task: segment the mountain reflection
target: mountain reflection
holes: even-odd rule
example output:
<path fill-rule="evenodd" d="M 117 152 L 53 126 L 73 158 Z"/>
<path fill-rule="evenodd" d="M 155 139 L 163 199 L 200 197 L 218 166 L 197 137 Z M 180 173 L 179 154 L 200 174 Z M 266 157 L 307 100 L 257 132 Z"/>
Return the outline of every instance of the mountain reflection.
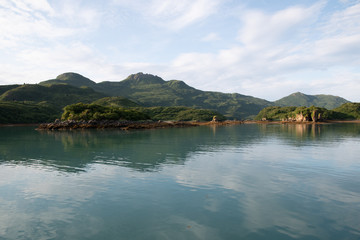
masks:
<path fill-rule="evenodd" d="M 70 172 L 77 172 L 86 171 L 90 164 L 96 163 L 117 165 L 131 168 L 137 171 L 158 171 L 165 164 L 183 164 L 191 155 L 203 152 L 220 151 L 230 148 L 240 151 L 254 144 L 260 144 L 270 137 L 277 137 L 287 144 L 298 146 L 312 144 L 319 140 L 330 143 L 340 141 L 344 137 L 358 136 L 360 132 L 360 124 L 326 124 L 320 125 L 292 124 L 288 125 L 268 124 L 247 124 L 235 126 L 222 126 L 164 129 L 139 131 L 103 130 L 51 131 L 35 131 L 33 127 L 0 127 L 0 164 L 38 165 L 45 167 L 55 168 L 59 171 Z"/>
<path fill-rule="evenodd" d="M 4 127 L 0 129 L 1 133 L 0 140 L 0 160 L 3 164 L 7 163 L 16 164 L 40 164 L 44 166 L 54 167 L 61 171 L 72 172 L 85 171 L 87 166 L 92 163 L 111 164 L 119 165 L 132 168 L 139 171 L 156 171 L 160 168 L 162 164 L 183 164 L 188 156 L 193 153 L 199 151 L 212 151 L 224 145 L 236 145 L 244 134 L 239 134 L 227 128 L 221 128 L 220 132 L 208 127 L 204 127 L 173 129 L 163 129 L 140 131 L 132 131 L 126 132 L 119 130 L 50 131 L 36 131 L 31 127 Z M 247 140 L 244 144 L 251 142 L 251 138 L 256 138 L 256 134 L 252 137 L 248 136 Z"/>

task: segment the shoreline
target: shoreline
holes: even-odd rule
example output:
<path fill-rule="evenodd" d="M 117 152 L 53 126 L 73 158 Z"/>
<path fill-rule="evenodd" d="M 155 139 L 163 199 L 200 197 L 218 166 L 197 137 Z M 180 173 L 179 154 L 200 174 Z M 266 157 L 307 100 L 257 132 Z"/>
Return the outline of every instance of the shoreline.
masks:
<path fill-rule="evenodd" d="M 279 121 L 273 120 L 275 121 L 266 120 L 268 121 L 252 120 L 246 120 L 245 119 L 244 124 L 302 124 L 306 125 L 315 124 L 324 124 L 343 123 L 360 123 L 360 120 L 327 120 L 315 122 L 309 121 L 300 122 L 294 121 Z"/>
<path fill-rule="evenodd" d="M 150 121 L 118 121 L 104 120 L 98 121 L 94 120 L 86 121 L 76 121 L 71 120 L 67 121 L 57 121 L 53 123 L 46 123 L 40 124 L 36 130 L 65 130 L 88 129 L 119 129 L 123 130 L 140 129 L 150 129 L 180 127 L 190 127 L 212 125 L 220 126 L 224 125 L 228 125 L 243 124 L 243 121 L 234 121 L 212 122 L 214 121 L 208 122 L 180 121 L 156 121 L 158 122 Z"/>
<path fill-rule="evenodd" d="M 158 128 L 179 127 L 207 126 L 225 126 L 229 125 L 250 124 L 302 124 L 306 125 L 315 124 L 324 124 L 347 123 L 360 123 L 360 120 L 327 120 L 320 122 L 304 122 L 282 121 L 268 121 L 246 120 L 234 120 L 201 122 L 191 121 L 111 121 L 107 120 L 103 121 L 96 121 L 68 121 L 48 123 L 24 123 L 4 124 L 0 124 L 0 127 L 11 127 L 32 126 L 36 127 L 36 130 L 62 130 L 85 129 L 94 129 L 115 128 L 124 130 L 133 129 L 154 129 Z"/>

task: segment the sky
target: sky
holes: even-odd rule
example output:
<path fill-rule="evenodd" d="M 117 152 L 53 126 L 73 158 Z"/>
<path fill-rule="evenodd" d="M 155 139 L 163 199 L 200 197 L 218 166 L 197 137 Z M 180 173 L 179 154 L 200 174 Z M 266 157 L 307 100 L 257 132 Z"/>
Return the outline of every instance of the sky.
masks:
<path fill-rule="evenodd" d="M 0 0 L 0 85 L 9 84 L 36 83 L 53 78 L 65 72 L 76 72 L 96 82 L 109 81 L 121 81 L 131 74 L 139 72 L 148 73 L 159 76 L 165 80 L 182 80 L 191 86 L 202 90 L 244 94 L 273 101 L 298 91 L 308 94 L 329 94 L 343 97 L 351 101 L 360 102 L 360 0 L 184 0 L 180 1 L 174 0 Z"/>

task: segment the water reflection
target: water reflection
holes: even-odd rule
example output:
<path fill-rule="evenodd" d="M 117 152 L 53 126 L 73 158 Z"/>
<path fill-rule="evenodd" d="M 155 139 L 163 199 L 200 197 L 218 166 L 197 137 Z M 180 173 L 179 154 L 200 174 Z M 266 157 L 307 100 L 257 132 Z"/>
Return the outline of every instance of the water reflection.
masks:
<path fill-rule="evenodd" d="M 355 124 L 327 125 L 252 125 L 206 127 L 125 132 L 112 130 L 90 131 L 38 132 L 30 128 L 0 128 L 0 229 L 0 239 L 227 239 L 358 239 L 360 235 L 360 177 L 360 163 L 358 159 L 360 152 L 360 126 Z"/>
<path fill-rule="evenodd" d="M 252 144 L 258 145 L 269 139 L 280 139 L 282 144 L 298 146 L 314 145 L 321 141 L 321 145 L 339 143 L 345 138 L 360 136 L 360 124 L 326 124 L 322 125 L 290 124 L 278 125 L 264 124 L 258 125 L 252 124 L 250 125 L 230 126 L 226 127 L 222 126 L 202 127 L 178 129 L 168 129 L 124 132 L 117 130 L 56 131 L 36 131 L 31 127 L 6 127 L 0 128 L 0 162 L 18 164 L 41 164 L 48 167 L 54 167 L 61 171 L 70 172 L 86 171 L 89 164 L 94 163 L 113 164 L 132 168 L 141 171 L 158 171 L 163 164 L 183 164 L 189 156 L 203 152 L 214 152 L 226 149 L 233 149 L 233 151 L 247 151 Z"/>
<path fill-rule="evenodd" d="M 88 164 L 99 162 L 106 164 L 114 164 L 129 167 L 141 171 L 152 171 L 156 170 L 163 164 L 183 164 L 188 155 L 195 152 L 208 151 L 215 151 L 222 146 L 227 145 L 235 146 L 239 144 L 249 144 L 257 138 L 257 134 L 251 135 L 251 129 L 245 128 L 238 131 L 233 131 L 229 128 L 222 128 L 218 133 L 213 129 L 206 127 L 199 127 L 198 128 L 168 129 L 124 132 L 119 130 L 104 130 L 68 131 L 35 131 L 31 128 L 1 128 L 0 145 L 0 161 L 4 163 L 25 164 L 42 164 L 55 167 L 62 171 L 73 172 L 84 170 Z M 243 140 L 245 135 L 247 140 Z"/>
<path fill-rule="evenodd" d="M 346 138 L 357 138 L 360 134 L 360 124 L 354 123 L 345 123 L 341 124 L 277 124 L 262 124 L 259 129 L 266 135 L 271 138 L 275 136 L 283 140 L 285 144 L 301 146 L 316 144 L 316 142 L 321 142 L 321 144 L 331 144 L 335 142 L 340 142 Z"/>

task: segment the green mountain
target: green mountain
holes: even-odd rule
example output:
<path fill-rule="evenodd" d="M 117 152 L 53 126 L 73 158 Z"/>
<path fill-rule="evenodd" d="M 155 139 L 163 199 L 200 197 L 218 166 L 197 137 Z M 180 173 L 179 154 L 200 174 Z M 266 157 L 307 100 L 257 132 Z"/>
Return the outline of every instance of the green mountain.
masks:
<path fill-rule="evenodd" d="M 274 102 L 270 102 L 262 99 L 235 93 L 225 93 L 199 90 L 187 85 L 184 81 L 174 80 L 166 81 L 157 76 L 142 73 L 132 74 L 122 81 L 114 82 L 109 81 L 97 83 L 79 74 L 70 72 L 61 74 L 55 78 L 35 84 L 13 85 L 8 85 L 0 86 L 0 102 L 7 102 L 7 107 L 11 103 L 22 104 L 20 108 L 30 108 L 35 105 L 44 110 L 43 106 L 55 109 L 59 117 L 64 106 L 80 102 L 85 103 L 92 103 L 104 106 L 115 107 L 177 107 L 181 106 L 196 109 L 207 109 L 214 112 L 217 112 L 231 119 L 250 119 L 255 117 L 263 108 L 276 105 L 283 106 L 312 106 L 323 107 L 330 109 L 337 107 L 349 101 L 342 98 L 329 95 L 308 95 L 300 93 L 295 93 L 291 95 Z M 19 109 L 20 105 L 12 106 Z M 166 111 L 173 111 L 173 109 L 166 109 Z M 31 106 L 23 104 L 33 104 Z"/>
<path fill-rule="evenodd" d="M 6 102 L 0 101 L 0 123 L 5 124 L 12 123 L 10 124 L 19 123 L 31 123 L 48 122 L 53 120 L 59 117 L 59 113 L 52 107 L 45 104 L 28 103 L 18 102 Z"/>
<path fill-rule="evenodd" d="M 10 90 L 18 87 L 22 85 L 0 85 L 0 96 L 4 93 Z"/>
<path fill-rule="evenodd" d="M 290 95 L 280 99 L 274 102 L 274 105 L 279 106 L 304 106 L 308 107 L 313 106 L 321 107 L 329 109 L 333 109 L 340 106 L 345 103 L 346 103 L 350 102 L 345 99 L 337 96 L 329 95 L 307 95 L 300 92 L 297 92 Z"/>
<path fill-rule="evenodd" d="M 253 117 L 263 108 L 272 104 L 268 101 L 253 97 L 235 93 L 231 94 L 216 92 L 202 91 L 189 86 L 182 81 L 176 80 L 165 81 L 160 77 L 149 74 L 138 73 L 131 75 L 123 81 L 115 82 L 102 82 L 93 87 L 95 90 L 111 96 L 121 96 L 129 99 L 145 107 L 162 106 L 184 106 L 194 108 L 208 109 L 219 112 L 229 118 L 245 119 Z"/>
<path fill-rule="evenodd" d="M 41 85 L 45 85 L 62 84 L 66 84 L 71 85 L 77 87 L 84 87 L 96 88 L 96 83 L 93 81 L 81 75 L 76 73 L 68 72 L 69 73 L 64 73 L 56 77 L 56 79 L 52 79 L 38 83 Z"/>
<path fill-rule="evenodd" d="M 12 89 L 7 91 L 0 96 L 0 101 L 5 101 L 30 102 L 37 103 L 44 102 L 51 105 L 56 109 L 61 110 L 65 106 L 74 103 L 80 102 L 89 103 L 93 101 L 106 96 L 105 94 L 96 92 L 92 89 L 87 87 L 82 87 L 80 88 L 68 85 L 60 84 L 54 84 L 45 86 L 36 84 L 25 84 Z"/>
<path fill-rule="evenodd" d="M 0 86 L 0 123 L 35 123 L 52 121 L 61 116 L 62 108 L 70 104 L 81 102 L 90 103 L 97 99 L 105 97 L 105 94 L 96 92 L 92 89 L 88 87 L 82 87 L 80 88 L 65 84 L 51 84 L 47 85 L 29 84 L 25 84 L 23 85 L 14 85 Z"/>

